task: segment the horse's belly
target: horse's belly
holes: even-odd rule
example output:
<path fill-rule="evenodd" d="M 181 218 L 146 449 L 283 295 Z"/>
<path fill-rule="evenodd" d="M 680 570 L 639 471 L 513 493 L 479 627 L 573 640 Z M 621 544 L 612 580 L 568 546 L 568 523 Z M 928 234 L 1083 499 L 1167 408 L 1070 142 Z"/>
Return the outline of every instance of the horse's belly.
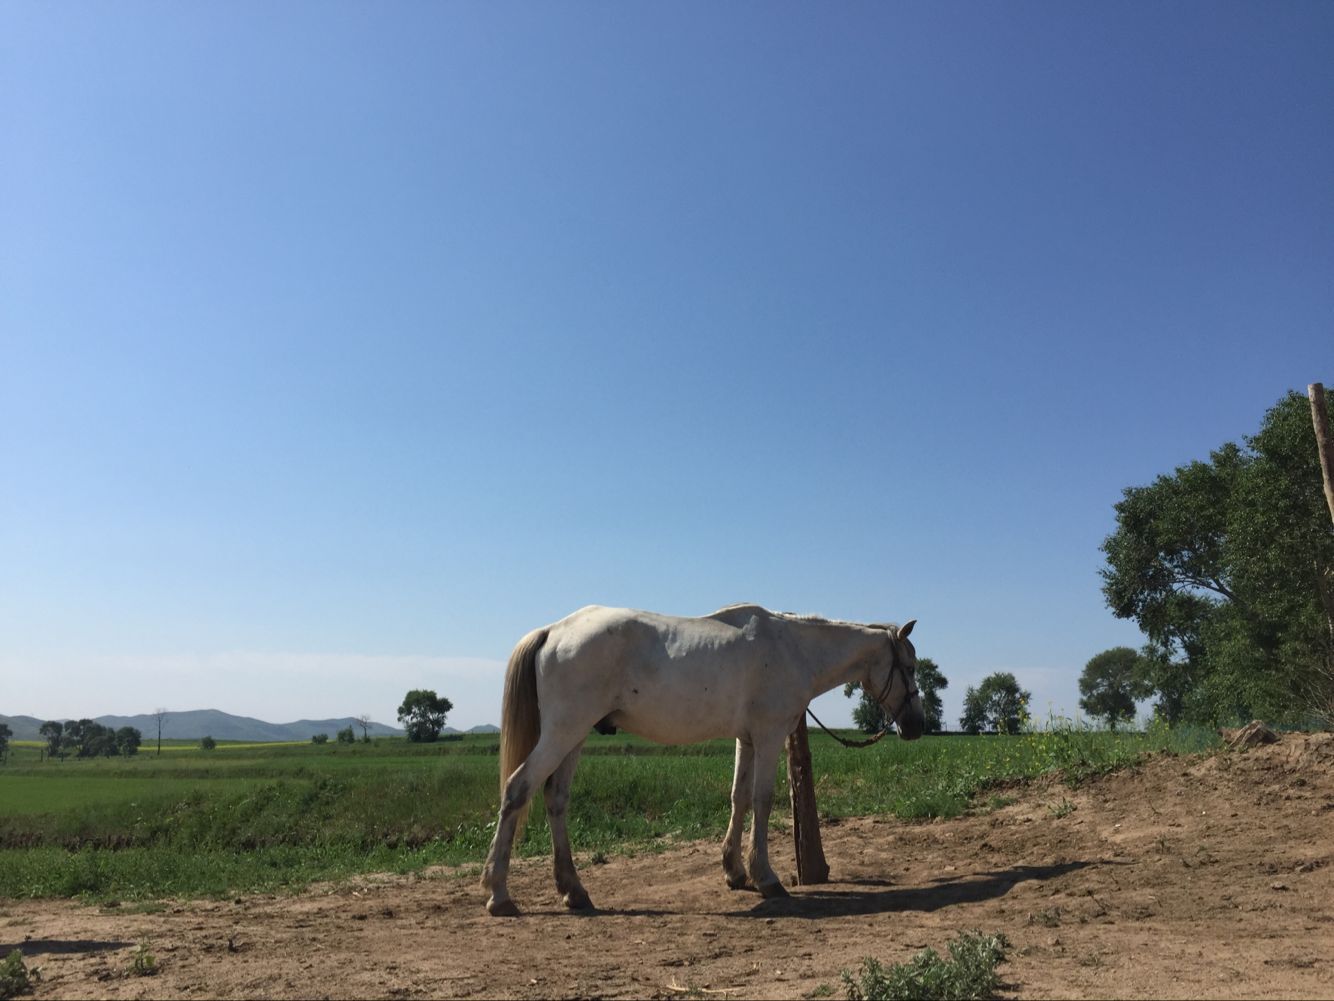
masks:
<path fill-rule="evenodd" d="M 671 713 L 622 710 L 610 715 L 609 721 L 618 728 L 657 743 L 673 745 L 695 743 L 713 739 L 734 737 L 735 726 L 730 714 L 725 718 L 711 713 Z"/>

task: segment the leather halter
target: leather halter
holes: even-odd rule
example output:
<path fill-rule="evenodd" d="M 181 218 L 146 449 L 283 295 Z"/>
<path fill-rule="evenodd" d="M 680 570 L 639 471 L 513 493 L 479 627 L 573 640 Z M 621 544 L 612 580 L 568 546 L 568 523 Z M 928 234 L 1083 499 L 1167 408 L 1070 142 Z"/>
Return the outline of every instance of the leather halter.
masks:
<path fill-rule="evenodd" d="M 897 637 L 891 636 L 891 645 L 890 668 L 887 674 L 886 682 L 879 695 L 875 697 L 876 704 L 881 708 L 886 720 L 880 731 L 868 739 L 859 741 L 850 741 L 833 732 L 818 719 L 808 706 L 806 711 L 822 730 L 844 746 L 851 748 L 863 748 L 878 742 L 889 732 L 890 715 L 885 708 L 884 701 L 892 688 L 896 671 L 902 672 L 905 686 L 905 697 L 900 707 L 900 714 L 911 701 L 912 697 L 920 693 L 906 666 L 899 661 L 897 654 Z M 892 720 L 897 723 L 897 713 Z"/>

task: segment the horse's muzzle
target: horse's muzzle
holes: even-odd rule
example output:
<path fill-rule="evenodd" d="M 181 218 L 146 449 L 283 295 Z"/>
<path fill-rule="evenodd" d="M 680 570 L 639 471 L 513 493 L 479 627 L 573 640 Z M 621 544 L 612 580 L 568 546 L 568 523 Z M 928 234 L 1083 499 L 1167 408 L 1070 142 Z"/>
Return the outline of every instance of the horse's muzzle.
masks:
<path fill-rule="evenodd" d="M 925 718 L 923 713 L 909 710 L 903 713 L 901 717 L 895 721 L 900 738 L 906 740 L 915 740 L 921 737 L 925 730 Z"/>

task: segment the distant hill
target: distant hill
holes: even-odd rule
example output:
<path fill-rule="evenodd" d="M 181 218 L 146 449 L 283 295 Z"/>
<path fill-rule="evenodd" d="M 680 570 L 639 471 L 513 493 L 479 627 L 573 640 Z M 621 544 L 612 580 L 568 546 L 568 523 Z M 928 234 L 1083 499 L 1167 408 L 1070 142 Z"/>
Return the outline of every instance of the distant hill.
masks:
<path fill-rule="evenodd" d="M 469 734 L 495 734 L 501 732 L 498 726 L 490 724 L 484 724 L 469 728 L 466 732 Z"/>
<path fill-rule="evenodd" d="M 319 733 L 325 733 L 332 739 L 339 730 L 351 726 L 358 737 L 362 734 L 361 726 L 351 717 L 320 720 L 300 720 L 290 723 L 276 724 L 249 717 L 237 716 L 216 710 L 194 710 L 166 713 L 161 734 L 164 738 L 194 740 L 207 735 L 219 740 L 252 741 L 256 742 L 306 740 Z M 117 716 L 107 715 L 95 717 L 95 722 L 114 728 L 129 726 L 139 729 L 146 741 L 157 736 L 157 718 L 150 713 L 133 716 Z M 0 722 L 9 724 L 15 740 L 39 740 L 41 720 L 28 716 L 0 716 Z M 403 730 L 373 722 L 368 727 L 369 736 L 403 736 Z"/>

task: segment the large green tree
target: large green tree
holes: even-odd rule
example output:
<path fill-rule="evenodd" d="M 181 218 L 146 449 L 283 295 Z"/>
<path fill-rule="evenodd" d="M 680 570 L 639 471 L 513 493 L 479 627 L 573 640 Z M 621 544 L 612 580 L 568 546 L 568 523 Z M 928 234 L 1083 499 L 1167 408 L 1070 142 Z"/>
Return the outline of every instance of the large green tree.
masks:
<path fill-rule="evenodd" d="M 1259 431 L 1239 445 L 1227 442 L 1203 461 L 1189 463 L 1145 486 L 1128 488 L 1116 506 L 1117 528 L 1104 542 L 1103 593 L 1115 615 L 1136 620 L 1147 637 L 1141 672 L 1157 695 L 1157 710 L 1168 719 L 1222 722 L 1255 716 L 1293 721 L 1329 713 L 1334 706 L 1334 532 L 1325 502 L 1308 400 L 1291 392 L 1266 414 Z"/>
<path fill-rule="evenodd" d="M 416 742 L 429 742 L 437 740 L 444 726 L 448 712 L 452 710 L 452 703 L 447 698 L 439 696 L 432 690 L 420 690 L 409 690 L 398 710 L 398 719 L 404 726 L 409 740 Z"/>
<path fill-rule="evenodd" d="M 1135 717 L 1135 699 L 1148 695 L 1140 655 L 1132 648 L 1120 646 L 1099 653 L 1087 662 L 1079 679 L 1080 705 L 1090 716 L 1106 720 L 1110 729 L 1115 730 L 1119 724 L 1131 721 Z"/>
<path fill-rule="evenodd" d="M 964 700 L 964 711 L 960 718 L 960 726 L 965 732 L 976 734 L 985 731 L 992 731 L 1000 733 L 1017 733 L 1023 724 L 1032 694 L 1020 687 L 1014 674 L 1007 672 L 996 672 L 984 678 L 980 685 L 966 689 Z"/>

